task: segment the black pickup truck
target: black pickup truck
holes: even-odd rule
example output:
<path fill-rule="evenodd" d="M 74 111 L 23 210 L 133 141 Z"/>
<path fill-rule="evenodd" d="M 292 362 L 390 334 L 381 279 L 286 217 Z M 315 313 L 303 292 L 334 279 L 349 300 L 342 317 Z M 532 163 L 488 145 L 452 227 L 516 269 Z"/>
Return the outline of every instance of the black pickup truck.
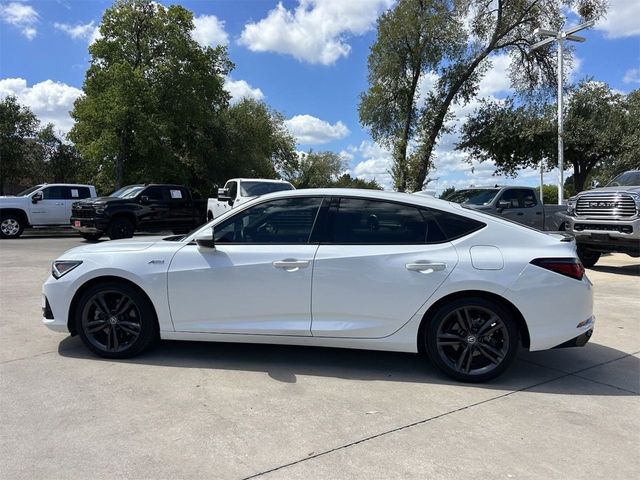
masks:
<path fill-rule="evenodd" d="M 122 188 L 105 197 L 92 198 L 76 202 L 72 206 L 71 226 L 87 240 L 96 241 L 105 234 L 111 239 L 131 238 L 136 231 L 160 231 L 169 230 L 177 234 L 185 233 L 204 223 L 206 218 L 206 200 L 194 199 L 189 189 L 180 185 L 158 184 L 148 184 L 146 185 L 130 185 Z"/>

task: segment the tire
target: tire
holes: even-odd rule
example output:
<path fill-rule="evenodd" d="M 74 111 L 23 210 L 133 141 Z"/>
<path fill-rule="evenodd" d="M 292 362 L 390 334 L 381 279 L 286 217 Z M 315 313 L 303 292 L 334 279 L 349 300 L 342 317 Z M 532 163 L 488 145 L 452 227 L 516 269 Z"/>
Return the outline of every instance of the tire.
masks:
<path fill-rule="evenodd" d="M 99 240 L 104 234 L 101 232 L 97 232 L 99 233 L 81 233 L 80 235 L 86 240 L 91 242 L 95 242 Z"/>
<path fill-rule="evenodd" d="M 577 249 L 577 253 L 580 260 L 584 267 L 589 268 L 593 267 L 598 261 L 601 255 L 601 252 L 590 250 L 582 246 L 578 245 Z"/>
<path fill-rule="evenodd" d="M 84 292 L 78 302 L 75 312 L 75 326 L 80 338 L 89 350 L 102 357 L 116 359 L 133 357 L 150 348 L 159 337 L 157 318 L 153 306 L 148 298 L 138 290 L 124 283 L 111 281 L 94 285 Z"/>
<path fill-rule="evenodd" d="M 7 214 L 2 214 L 0 221 L 0 238 L 7 239 L 12 239 L 19 238 L 24 231 L 25 223 L 23 218 L 19 215 L 9 213 Z"/>
<path fill-rule="evenodd" d="M 429 320 L 424 332 L 424 344 L 431 361 L 447 375 L 459 381 L 476 383 L 493 379 L 505 371 L 514 361 L 520 342 L 518 325 L 510 312 L 497 303 L 480 297 L 471 297 L 454 300 L 438 309 Z"/>
<path fill-rule="evenodd" d="M 126 218 L 116 218 L 110 222 L 107 232 L 107 234 L 111 240 L 124 239 L 133 237 L 134 231 L 134 226 L 132 222 Z"/>

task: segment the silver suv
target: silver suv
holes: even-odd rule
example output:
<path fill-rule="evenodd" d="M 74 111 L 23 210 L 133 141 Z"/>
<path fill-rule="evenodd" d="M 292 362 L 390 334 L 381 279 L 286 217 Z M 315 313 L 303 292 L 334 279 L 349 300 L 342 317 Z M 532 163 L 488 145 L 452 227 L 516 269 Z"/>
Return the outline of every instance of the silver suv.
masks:
<path fill-rule="evenodd" d="M 617 176 L 605 187 L 592 189 L 578 194 L 568 200 L 568 204 L 566 230 L 575 236 L 578 249 L 579 256 L 583 264 L 588 267 L 595 265 L 602 252 L 616 252 L 625 253 L 634 257 L 640 257 L 640 170 L 631 170 Z"/>

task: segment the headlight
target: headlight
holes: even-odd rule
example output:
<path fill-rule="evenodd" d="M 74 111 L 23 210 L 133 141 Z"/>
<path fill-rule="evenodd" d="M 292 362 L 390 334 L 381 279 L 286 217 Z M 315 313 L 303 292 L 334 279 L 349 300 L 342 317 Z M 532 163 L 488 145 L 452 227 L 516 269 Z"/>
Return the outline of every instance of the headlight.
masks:
<path fill-rule="evenodd" d="M 63 260 L 61 261 L 57 261 L 53 262 L 52 267 L 52 276 L 57 279 L 63 276 L 81 264 L 82 264 L 82 261 L 67 261 Z"/>
<path fill-rule="evenodd" d="M 574 214 L 577 201 L 577 198 L 573 197 L 574 198 L 570 198 L 567 202 L 567 213 L 570 215 Z"/>

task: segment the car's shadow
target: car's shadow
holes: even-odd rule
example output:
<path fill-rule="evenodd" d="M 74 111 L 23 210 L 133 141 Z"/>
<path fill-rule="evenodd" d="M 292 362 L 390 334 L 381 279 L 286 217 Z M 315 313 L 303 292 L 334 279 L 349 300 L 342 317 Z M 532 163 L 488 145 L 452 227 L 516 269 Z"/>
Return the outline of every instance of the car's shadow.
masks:
<path fill-rule="evenodd" d="M 599 272 L 617 274 L 627 275 L 632 276 L 640 276 L 640 264 L 630 264 L 628 265 L 613 266 L 609 265 L 597 265 L 589 268 L 588 270 L 593 270 Z"/>
<path fill-rule="evenodd" d="M 457 384 L 445 376 L 423 355 L 390 352 L 276 345 L 173 341 L 162 341 L 152 350 L 135 358 L 115 361 L 143 365 L 170 367 L 263 372 L 278 382 L 295 383 L 298 375 L 328 377 L 364 381 L 380 381 L 443 384 Z M 531 353 L 522 351 L 514 366 L 500 377 L 490 382 L 470 385 L 474 387 L 510 391 L 531 387 L 531 391 L 560 394 L 581 395 L 617 395 L 621 396 L 638 395 L 628 390 L 604 387 L 593 390 L 583 382 L 570 381 L 572 377 L 561 366 L 566 361 L 580 361 L 583 357 L 603 359 L 602 362 L 622 357 L 631 358 L 630 375 L 636 375 L 640 368 L 640 360 L 623 352 L 591 342 L 587 347 L 563 350 L 558 356 L 558 350 Z M 94 355 L 85 348 L 78 337 L 66 337 L 59 345 L 59 355 L 72 358 L 103 362 L 114 362 Z M 579 357 L 572 359 L 573 354 Z"/>

